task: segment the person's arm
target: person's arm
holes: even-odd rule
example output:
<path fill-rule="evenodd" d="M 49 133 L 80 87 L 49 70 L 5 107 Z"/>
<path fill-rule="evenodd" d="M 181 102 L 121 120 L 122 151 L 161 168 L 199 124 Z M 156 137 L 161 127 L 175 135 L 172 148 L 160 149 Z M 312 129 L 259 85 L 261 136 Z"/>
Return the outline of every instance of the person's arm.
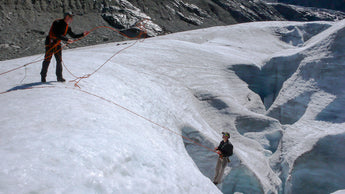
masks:
<path fill-rule="evenodd" d="M 222 155 L 222 152 L 220 148 L 221 148 L 224 143 L 225 142 L 221 141 L 218 147 L 215 148 L 216 151 L 217 149 L 216 153 L 220 155 Z"/>
<path fill-rule="evenodd" d="M 84 36 L 85 35 L 85 31 L 84 33 L 76 34 L 72 31 L 70 27 L 69 26 L 67 33 L 73 38 L 80 38 Z"/>
<path fill-rule="evenodd" d="M 218 147 L 215 148 L 215 150 L 219 150 L 220 146 L 221 147 L 223 143 L 223 141 L 221 141 Z"/>

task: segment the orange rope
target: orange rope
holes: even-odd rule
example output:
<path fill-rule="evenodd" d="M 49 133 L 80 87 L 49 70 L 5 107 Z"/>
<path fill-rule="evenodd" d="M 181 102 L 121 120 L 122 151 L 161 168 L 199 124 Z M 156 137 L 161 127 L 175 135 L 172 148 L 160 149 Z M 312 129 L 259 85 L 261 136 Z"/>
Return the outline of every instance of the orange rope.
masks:
<path fill-rule="evenodd" d="M 138 36 L 134 37 L 130 37 L 123 33 L 119 31 L 114 28 L 107 26 L 99 26 L 92 29 L 84 36 L 78 39 L 74 40 L 73 41 L 72 43 L 74 43 L 84 38 L 92 32 L 98 29 L 103 28 L 109 29 L 114 31 L 130 39 L 137 39 L 141 37 L 145 32 L 146 35 L 145 25 L 142 25 L 142 22 L 147 21 L 148 21 L 148 19 L 144 19 L 136 25 L 141 31 L 140 32 Z M 4 72 L 0 73 L 0 76 L 17 70 L 23 68 L 27 66 L 44 60 L 50 57 L 54 54 L 58 52 L 63 49 L 71 43 L 68 43 L 67 43 L 59 49 L 55 51 L 49 55 L 42 59 L 33 61 L 29 63 L 27 63 L 23 65 L 9 70 Z M 57 44 L 56 44 L 51 48 L 48 50 L 50 51 L 59 45 Z"/>
<path fill-rule="evenodd" d="M 78 89 L 73 88 L 75 90 L 77 90 L 85 94 L 96 97 L 97 98 L 112 104 L 130 113 L 147 121 L 157 126 L 170 132 L 174 134 L 182 137 L 182 138 L 187 140 L 198 146 L 202 147 L 212 152 L 218 153 L 214 150 L 195 141 L 183 135 L 178 133 L 173 130 L 147 118 L 138 113 L 127 108 L 113 101 L 98 95 L 87 91 L 86 90 Z M 38 89 L 47 88 L 59 88 L 55 86 L 34 86 L 36 87 L 31 87 L 23 89 L 19 89 L 22 90 Z M 18 90 L 8 90 L 10 91 L 1 92 L 0 95 L 3 94 L 12 92 Z M 65 87 L 63 88 L 70 89 L 72 88 L 67 87 Z"/>
<path fill-rule="evenodd" d="M 98 71 L 107 63 L 113 58 L 120 53 L 125 50 L 133 46 L 137 43 L 137 41 L 135 42 L 129 46 L 122 49 L 115 53 L 109 58 L 93 72 L 89 74 L 79 77 L 75 77 L 77 78 L 75 80 L 71 80 L 71 82 L 75 82 L 74 86 L 79 88 L 81 87 L 77 84 L 83 79 L 84 79 L 88 78 L 94 74 Z M 69 70 L 68 71 L 73 75 Z"/>
<path fill-rule="evenodd" d="M 98 95 L 89 92 L 81 89 L 78 85 L 79 82 L 83 79 L 84 79 L 88 78 L 94 74 L 98 71 L 107 63 L 114 57 L 123 51 L 135 45 L 138 41 L 138 40 L 129 46 L 124 48 L 117 52 L 108 59 L 93 72 L 90 74 L 85 75 L 81 77 L 76 76 L 66 67 L 64 63 L 63 64 L 66 69 L 72 76 L 76 78 L 75 80 L 71 80 L 75 82 L 74 86 L 79 88 L 79 91 L 84 92 L 82 93 L 87 94 L 93 96 L 110 103 L 145 120 L 161 128 L 169 131 L 174 134 L 182 137 L 182 138 L 187 140 L 191 142 L 212 152 L 218 153 L 216 151 L 201 144 L 181 134 L 180 134 L 169 128 L 159 124 L 123 106 L 110 100 Z M 139 35 L 133 38 L 128 36 L 117 30 L 111 27 L 105 26 L 99 26 L 94 28 L 89 31 L 89 33 L 82 37 L 73 41 L 72 43 L 73 43 L 80 40 L 84 38 L 90 33 L 97 29 L 104 28 L 110 29 L 130 39 L 135 39 L 140 38 L 143 34 L 144 32 L 146 35 L 145 25 L 141 25 L 143 21 L 147 21 L 149 19 L 145 19 L 137 25 L 137 26 L 141 31 Z M 37 60 L 39 61 L 34 61 L 23 65 L 5 72 L 1 73 L 0 74 L 1 75 L 14 71 L 40 61 L 43 61 L 41 60 Z M 37 87 L 31 87 L 23 89 L 21 90 L 25 90 L 41 88 L 56 88 L 56 86 L 43 86 Z M 11 92 L 16 90 L 9 90 L 4 92 L 0 92 L 0 95 Z M 60 51 L 62 49 L 68 45 L 69 44 L 66 44 L 58 50 L 53 53 L 53 54 Z M 52 49 L 58 45 L 54 45 L 51 49 Z M 43 59 L 43 60 L 47 58 L 47 57 Z M 64 87 L 67 88 L 69 87 Z"/>
<path fill-rule="evenodd" d="M 114 31 L 130 39 L 137 39 L 134 43 L 127 47 L 126 47 L 115 53 L 109 58 L 93 72 L 89 74 L 79 77 L 77 77 L 74 75 L 68 70 L 69 74 L 70 72 L 72 76 L 76 77 L 76 79 L 71 81 L 71 82 L 75 82 L 74 86 L 79 88 L 81 87 L 77 84 L 83 79 L 85 79 L 90 77 L 98 71 L 113 58 L 120 53 L 125 50 L 135 45 L 139 40 L 139 39 L 142 35 L 143 34 L 147 34 L 146 27 L 145 29 L 146 23 L 143 25 L 144 20 L 145 22 L 149 20 L 148 19 L 144 19 L 136 25 L 140 30 L 140 34 L 133 38 L 128 36 L 117 30 L 111 27 L 105 26 L 99 26 L 92 29 L 91 29 L 89 33 L 95 30 L 102 28 L 106 28 Z M 85 36 L 78 39 L 74 41 L 78 41 L 84 38 Z M 65 64 L 64 65 L 66 68 Z"/>
<path fill-rule="evenodd" d="M 47 56 L 43 59 L 37 60 L 35 60 L 29 63 L 27 63 L 23 65 L 12 69 L 4 72 L 0 73 L 0 76 L 11 72 L 25 67 L 32 64 L 42 61 L 52 56 L 53 54 L 58 52 L 64 48 L 62 46 L 61 49 L 58 50 L 51 54 Z M 49 51 L 55 48 L 58 44 L 56 44 L 51 48 L 50 47 Z"/>
<path fill-rule="evenodd" d="M 169 128 L 159 124 L 137 113 L 121 105 L 103 97 L 89 92 L 81 89 L 78 90 L 89 95 L 93 96 L 110 103 L 116 106 L 141 118 L 163 129 L 170 131 L 170 132 L 180 136 L 185 139 L 191 142 L 208 150 L 212 152 L 218 153 L 216 151 L 201 144 L 185 136 L 180 134 Z"/>

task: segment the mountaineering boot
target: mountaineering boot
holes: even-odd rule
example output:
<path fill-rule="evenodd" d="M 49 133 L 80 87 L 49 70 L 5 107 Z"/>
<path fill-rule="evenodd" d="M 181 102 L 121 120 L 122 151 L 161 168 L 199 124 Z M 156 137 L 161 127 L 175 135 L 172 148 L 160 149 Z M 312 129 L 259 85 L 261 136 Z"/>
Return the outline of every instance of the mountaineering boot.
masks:
<path fill-rule="evenodd" d="M 58 61 L 56 65 L 58 65 L 56 67 L 56 71 L 57 81 L 60 82 L 65 82 L 65 80 L 62 75 L 62 66 L 61 61 Z"/>
<path fill-rule="evenodd" d="M 41 82 L 46 82 L 46 77 L 50 61 L 44 61 L 42 64 L 42 69 L 40 73 L 41 77 Z"/>
<path fill-rule="evenodd" d="M 57 81 L 60 82 L 65 82 L 65 78 L 64 80 L 62 72 L 63 70 L 61 60 L 59 56 L 57 57 L 56 58 L 57 61 L 56 66 L 56 71 Z"/>
<path fill-rule="evenodd" d="M 66 80 L 62 77 L 58 77 L 57 80 L 59 82 L 65 82 Z"/>

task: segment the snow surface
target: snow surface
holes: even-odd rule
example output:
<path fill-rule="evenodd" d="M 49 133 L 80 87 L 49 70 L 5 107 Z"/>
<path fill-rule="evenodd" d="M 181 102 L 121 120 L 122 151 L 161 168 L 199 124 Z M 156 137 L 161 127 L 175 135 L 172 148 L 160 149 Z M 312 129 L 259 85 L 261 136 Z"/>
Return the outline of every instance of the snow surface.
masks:
<path fill-rule="evenodd" d="M 39 83 L 40 62 L 30 65 L 23 69 L 0 76 L 0 156 L 0 193 L 236 193 L 342 193 L 345 188 L 345 109 L 345 61 L 345 20 L 333 23 L 327 22 L 300 23 L 296 22 L 257 22 L 190 31 L 147 39 L 143 42 L 127 41 L 63 51 L 63 58 L 66 65 L 73 74 L 81 76 L 91 73 L 115 53 L 132 44 L 136 45 L 121 52 L 95 74 L 79 83 L 80 88 L 74 87 L 73 76 L 65 70 L 66 83 L 55 83 L 55 61 L 51 62 L 46 84 Z M 212 149 L 221 141 L 221 131 L 230 131 L 234 152 L 223 183 L 217 187 L 212 182 L 217 157 L 215 153 L 182 138 L 179 133 Z M 35 60 L 41 55 L 0 62 L 0 73 Z"/>

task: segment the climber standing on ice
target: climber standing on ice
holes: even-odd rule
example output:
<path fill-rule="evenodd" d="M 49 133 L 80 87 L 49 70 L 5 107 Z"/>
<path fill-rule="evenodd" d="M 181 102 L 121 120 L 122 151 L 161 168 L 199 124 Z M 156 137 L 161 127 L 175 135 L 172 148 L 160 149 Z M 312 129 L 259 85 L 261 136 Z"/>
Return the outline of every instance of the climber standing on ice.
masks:
<path fill-rule="evenodd" d="M 220 183 L 222 179 L 222 177 L 224 173 L 225 168 L 230 161 L 229 158 L 233 153 L 233 145 L 229 142 L 230 134 L 227 132 L 222 132 L 223 137 L 222 135 L 223 140 L 220 142 L 219 146 L 215 148 L 215 149 L 219 155 L 219 157 L 217 161 L 215 176 L 213 182 L 216 185 Z"/>
<path fill-rule="evenodd" d="M 54 54 L 56 61 L 56 71 L 57 81 L 62 82 L 66 81 L 64 80 L 62 73 L 62 59 L 61 44 L 61 40 L 68 42 L 66 43 L 71 43 L 74 41 L 66 37 L 67 34 L 71 36 L 73 38 L 79 38 L 84 36 L 88 34 L 87 30 L 85 33 L 77 34 L 73 33 L 71 29 L 68 25 L 72 22 L 73 18 L 74 15 L 70 12 L 66 12 L 63 19 L 59 19 L 54 21 L 50 29 L 49 34 L 46 38 L 45 45 L 45 56 L 44 60 L 42 64 L 41 77 L 41 82 L 46 82 L 46 77 L 51 58 Z"/>

